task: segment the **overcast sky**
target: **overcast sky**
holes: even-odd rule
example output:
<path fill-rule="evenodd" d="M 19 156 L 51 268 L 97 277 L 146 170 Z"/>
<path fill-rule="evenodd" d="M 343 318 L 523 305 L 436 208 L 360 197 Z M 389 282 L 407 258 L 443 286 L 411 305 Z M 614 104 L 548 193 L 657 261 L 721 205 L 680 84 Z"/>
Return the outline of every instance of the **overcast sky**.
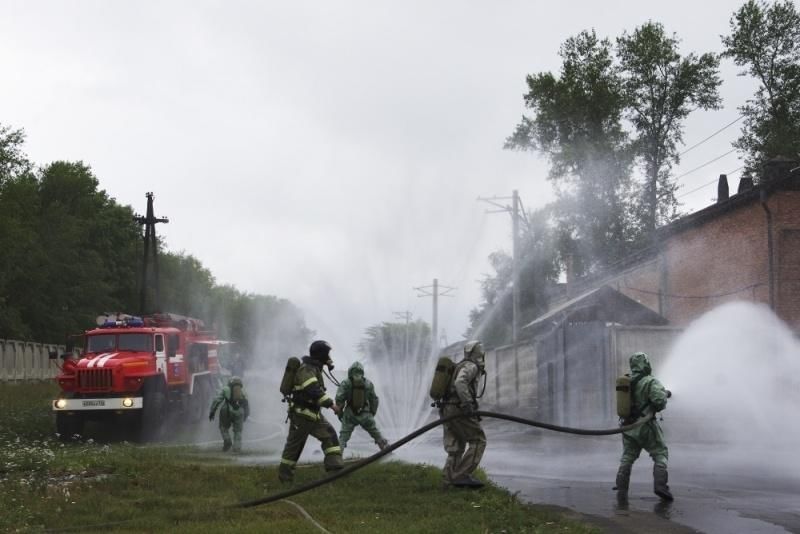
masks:
<path fill-rule="evenodd" d="M 652 19 L 683 38 L 682 52 L 721 51 L 719 35 L 728 32 L 730 15 L 742 2 L 705 1 L 421 2 L 220 2 L 0 1 L 0 123 L 27 131 L 26 153 L 39 165 L 56 160 L 81 160 L 91 166 L 109 195 L 143 213 L 147 190 L 156 193 L 156 214 L 172 221 L 157 228 L 171 250 L 192 253 L 212 271 L 219 283 L 231 283 L 241 290 L 286 297 L 302 308 L 310 327 L 342 354 L 349 354 L 366 326 L 393 318 L 392 312 L 410 310 L 418 319 L 431 320 L 431 298 L 419 298 L 412 287 L 439 282 L 457 288 L 453 298 L 440 299 L 440 323 L 449 343 L 460 339 L 467 327 L 469 310 L 480 303 L 478 280 L 491 271 L 486 256 L 495 249 L 510 250 L 510 216 L 486 213 L 477 196 L 507 196 L 517 188 L 527 209 L 541 206 L 552 198 L 545 161 L 533 154 L 504 151 L 501 146 L 524 112 L 525 74 L 559 68 L 558 45 L 582 29 L 595 28 L 599 35 L 614 37 Z M 695 113 L 686 124 L 687 148 L 738 117 L 736 107 L 753 93 L 753 81 L 738 76 L 731 62 L 722 62 L 724 111 Z M 739 129 L 737 124 L 686 154 L 678 175 L 727 152 Z M 736 153 L 682 178 L 684 194 L 741 165 Z M 717 191 L 711 186 L 681 197 L 687 212 L 708 205 Z"/>

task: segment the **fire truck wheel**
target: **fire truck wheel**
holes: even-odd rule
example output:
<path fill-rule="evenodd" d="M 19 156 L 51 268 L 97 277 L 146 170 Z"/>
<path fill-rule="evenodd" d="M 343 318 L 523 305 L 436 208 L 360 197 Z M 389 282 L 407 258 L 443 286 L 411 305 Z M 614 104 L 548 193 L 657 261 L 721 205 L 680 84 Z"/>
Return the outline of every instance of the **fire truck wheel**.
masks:
<path fill-rule="evenodd" d="M 194 393 L 189 397 L 188 404 L 189 419 L 190 423 L 198 423 L 204 420 L 207 415 L 208 409 L 211 399 L 212 393 L 211 388 L 207 380 L 197 380 Z"/>
<path fill-rule="evenodd" d="M 165 413 L 166 403 L 165 393 L 159 389 L 144 392 L 143 406 L 140 421 L 140 426 L 139 437 L 140 441 L 146 441 L 155 440 L 159 438 Z"/>
<path fill-rule="evenodd" d="M 70 441 L 83 432 L 84 420 L 82 414 L 71 414 L 62 412 L 58 412 L 56 415 L 56 430 L 61 441 Z"/>

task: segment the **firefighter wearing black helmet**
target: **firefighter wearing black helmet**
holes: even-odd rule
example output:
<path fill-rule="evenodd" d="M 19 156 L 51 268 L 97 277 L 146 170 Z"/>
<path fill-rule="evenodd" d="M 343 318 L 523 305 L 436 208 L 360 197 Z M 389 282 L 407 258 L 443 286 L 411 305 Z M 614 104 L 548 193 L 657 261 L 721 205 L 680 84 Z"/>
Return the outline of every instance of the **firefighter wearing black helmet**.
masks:
<path fill-rule="evenodd" d="M 324 465 L 327 472 L 343 468 L 342 453 L 336 431 L 321 413 L 321 408 L 331 408 L 336 414 L 340 413 L 340 409 L 326 392 L 322 371 L 324 364 L 332 370 L 333 364 L 330 355 L 331 345 L 322 340 L 316 340 L 309 346 L 309 355 L 302 358 L 302 363 L 295 373 L 293 390 L 291 394 L 289 414 L 290 429 L 282 455 L 279 468 L 279 479 L 284 482 L 292 482 L 294 469 L 309 435 L 320 441 L 324 457 Z"/>

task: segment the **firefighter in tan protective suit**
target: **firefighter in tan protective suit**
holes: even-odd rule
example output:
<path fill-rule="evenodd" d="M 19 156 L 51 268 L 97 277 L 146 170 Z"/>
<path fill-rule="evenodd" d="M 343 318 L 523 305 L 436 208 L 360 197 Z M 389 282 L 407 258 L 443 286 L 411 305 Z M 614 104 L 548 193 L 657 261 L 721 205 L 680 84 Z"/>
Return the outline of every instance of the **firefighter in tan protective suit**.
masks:
<path fill-rule="evenodd" d="M 478 416 L 459 418 L 444 424 L 444 448 L 448 455 L 443 471 L 445 487 L 449 486 L 478 488 L 483 486 L 482 482 L 473 477 L 473 473 L 478 467 L 486 447 L 486 438 Z M 446 394 L 440 405 L 440 418 L 460 413 L 471 414 L 478 409 L 477 392 L 479 379 L 484 373 L 484 360 L 485 354 L 482 344 L 478 341 L 468 341 L 464 347 L 464 359 L 456 364 L 451 381 Z"/>

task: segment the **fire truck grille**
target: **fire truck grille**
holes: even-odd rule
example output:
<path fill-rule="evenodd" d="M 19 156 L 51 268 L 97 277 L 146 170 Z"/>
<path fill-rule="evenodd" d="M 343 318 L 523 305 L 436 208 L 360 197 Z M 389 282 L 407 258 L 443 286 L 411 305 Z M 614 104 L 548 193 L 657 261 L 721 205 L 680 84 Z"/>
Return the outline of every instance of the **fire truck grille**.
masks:
<path fill-rule="evenodd" d="M 106 391 L 112 388 L 112 369 L 88 369 L 78 371 L 78 385 L 81 390 L 86 391 Z"/>

